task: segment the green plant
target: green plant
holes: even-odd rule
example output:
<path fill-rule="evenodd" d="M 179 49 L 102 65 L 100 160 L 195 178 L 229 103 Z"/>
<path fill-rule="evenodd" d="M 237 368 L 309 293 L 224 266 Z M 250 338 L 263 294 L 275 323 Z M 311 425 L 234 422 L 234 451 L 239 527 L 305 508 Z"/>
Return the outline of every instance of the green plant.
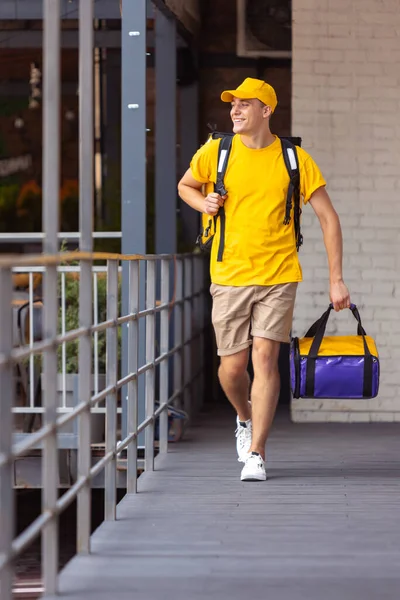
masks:
<path fill-rule="evenodd" d="M 68 331 L 79 328 L 79 273 L 67 273 L 65 276 L 65 330 Z M 99 273 L 97 279 L 97 294 L 98 312 L 97 319 L 98 323 L 106 321 L 107 307 L 107 281 L 106 274 Z M 66 343 L 66 374 L 72 374 L 77 373 L 79 369 L 79 356 L 78 352 L 79 344 L 79 340 Z M 98 355 L 98 369 L 101 374 L 106 372 L 106 332 L 99 332 L 97 345 Z M 61 284 L 59 290 L 60 306 L 58 316 L 59 333 L 62 328 Z M 58 370 L 62 373 L 62 346 L 58 351 Z M 120 314 L 121 306 L 121 283 L 119 279 L 118 292 L 118 314 Z M 118 329 L 118 358 L 120 361 L 121 347 L 121 326 Z M 92 339 L 92 349 L 94 342 L 94 336 Z"/>

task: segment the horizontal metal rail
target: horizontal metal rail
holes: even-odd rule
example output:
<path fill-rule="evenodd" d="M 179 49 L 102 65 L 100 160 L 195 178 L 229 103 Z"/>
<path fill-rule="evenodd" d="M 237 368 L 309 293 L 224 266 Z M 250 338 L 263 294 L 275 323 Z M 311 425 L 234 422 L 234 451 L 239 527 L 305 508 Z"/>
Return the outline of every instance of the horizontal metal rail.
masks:
<path fill-rule="evenodd" d="M 74 263 L 78 262 L 86 262 L 91 263 L 97 261 L 105 261 L 109 260 L 124 261 L 136 261 L 153 262 L 163 260 L 176 260 L 178 256 L 173 254 L 151 255 L 143 255 L 137 254 L 131 255 L 101 252 L 61 252 L 57 254 L 47 255 L 43 254 L 31 255 L 9 254 L 0 256 L 0 268 L 15 269 L 19 267 L 39 267 L 58 266 L 70 262 Z M 181 260 L 185 258 L 191 259 L 198 255 L 188 253 L 178 255 Z"/>
<path fill-rule="evenodd" d="M 23 233 L 16 232 L 12 233 L 0 233 L 0 243 L 19 243 L 40 242 L 45 239 L 45 234 L 41 232 L 35 233 Z M 95 239 L 122 239 L 122 233 L 117 231 L 113 232 L 93 232 L 92 237 Z M 82 235 L 78 232 L 58 232 L 58 239 L 69 241 L 79 241 Z"/>
<path fill-rule="evenodd" d="M 105 321 L 100 324 L 85 328 L 82 327 L 78 329 L 70 331 L 53 339 L 49 339 L 34 343 L 29 347 L 12 351 L 7 357 L 0 353 L 0 366 L 5 365 L 11 362 L 17 363 L 27 358 L 32 355 L 43 353 L 45 351 L 62 344 L 78 340 L 82 337 L 105 331 L 118 325 L 124 324 L 146 316 L 158 314 L 163 310 L 173 308 L 175 305 L 182 304 L 186 301 L 201 296 L 203 292 L 201 292 L 185 297 L 181 300 L 151 309 L 143 310 L 136 314 L 127 315 L 114 320 Z"/>
<path fill-rule="evenodd" d="M 12 268 L 12 272 L 16 274 L 40 274 L 46 272 L 46 266 L 37 265 L 35 266 L 16 266 Z M 68 265 L 62 264 L 57 266 L 57 270 L 60 274 L 65 273 L 80 273 L 81 269 L 80 265 Z M 104 276 L 106 273 L 106 267 L 103 265 L 97 265 L 92 264 L 92 273 L 102 273 Z M 122 267 L 120 267 L 118 272 L 122 272 Z"/>
<path fill-rule="evenodd" d="M 184 407 L 188 416 L 200 405 L 204 364 L 204 337 L 208 322 L 203 300 L 205 296 L 204 261 L 200 255 L 123 256 L 118 254 L 66 253 L 51 256 L 0 257 L 0 282 L 2 286 L 0 305 L 0 327 L 7 330 L 0 343 L 0 380 L 15 382 L 15 366 L 29 359 L 31 375 L 33 357 L 47 354 L 55 358 L 61 348 L 64 368 L 66 345 L 89 336 L 94 342 L 94 360 L 99 358 L 99 335 L 107 335 L 107 368 L 105 385 L 87 397 L 78 397 L 74 406 L 67 406 L 64 400 L 59 405 L 56 398 L 45 396 L 44 406 L 33 405 L 31 396 L 29 407 L 14 406 L 14 385 L 9 386 L 1 406 L 0 435 L 0 487 L 6 513 L 13 510 L 10 470 L 14 462 L 51 439 L 57 443 L 60 430 L 81 421 L 89 413 L 105 415 L 105 454 L 84 473 L 79 473 L 71 487 L 14 540 L 0 531 L 0 574 L 9 572 L 10 565 L 75 499 L 80 497 L 94 478 L 105 471 L 105 518 L 116 518 L 116 461 L 121 452 L 127 451 L 127 484 L 130 494 L 136 491 L 138 439 L 145 433 L 145 469 L 154 469 L 154 445 L 155 425 L 158 420 L 160 453 L 168 450 L 168 410 L 170 406 Z M 35 341 L 31 322 L 27 343 L 20 348 L 13 348 L 9 335 L 13 274 L 27 273 L 29 277 L 29 315 L 32 319 L 34 306 L 33 279 L 36 273 L 47 278 L 47 270 L 58 268 L 61 279 L 61 334 Z M 107 316 L 99 323 L 95 311 L 93 324 L 67 330 L 65 315 L 68 303 L 65 292 L 66 276 L 75 272 L 79 273 L 78 286 L 83 285 L 85 278 L 92 277 L 95 292 L 99 282 L 98 277 L 105 276 Z M 10 436 L 2 435 L 12 427 L 12 414 L 24 413 L 48 415 L 41 427 L 14 445 Z M 129 307 L 126 315 L 118 315 L 119 287 L 122 261 L 127 261 L 129 269 Z M 117 331 L 125 326 L 129 332 L 128 350 L 130 370 L 119 375 L 117 346 L 118 342 Z M 121 414 L 118 397 L 122 390 L 128 390 L 128 429 L 122 441 L 117 440 L 117 416 Z M 140 299 L 141 262 L 145 265 L 146 298 Z M 80 268 L 82 262 L 107 261 L 107 266 L 94 267 L 89 271 Z M 44 485 L 47 490 L 58 487 L 57 477 L 46 474 Z M 85 439 L 85 448 L 78 444 L 78 458 L 82 451 L 90 457 L 90 439 Z M 144 418 L 139 422 L 137 418 L 139 407 L 145 405 Z M 83 520 L 81 513 L 78 517 L 78 537 L 86 535 L 79 527 Z M 172 381 L 167 364 L 172 360 L 174 365 Z M 161 290 L 161 300 L 156 299 L 157 281 Z M 91 373 L 80 373 L 87 383 Z M 44 390 L 50 389 L 44 372 Z M 47 305 L 41 301 L 40 310 L 46 312 Z M 157 334 L 156 319 L 160 319 L 161 328 Z M 98 297 L 93 295 L 94 306 L 98 309 Z M 174 321 L 173 333 L 171 337 L 170 318 Z M 95 377 L 100 374 L 95 363 Z M 140 352 L 141 347 L 146 347 L 146 354 Z M 159 394 L 159 407 L 154 404 Z M 139 386 L 143 376 L 146 384 Z M 84 504 L 78 502 L 78 511 Z M 193 361 L 192 356 L 194 352 L 198 355 Z M 106 406 L 97 408 L 104 401 Z M 0 394 L 5 395 L 1 386 Z"/>

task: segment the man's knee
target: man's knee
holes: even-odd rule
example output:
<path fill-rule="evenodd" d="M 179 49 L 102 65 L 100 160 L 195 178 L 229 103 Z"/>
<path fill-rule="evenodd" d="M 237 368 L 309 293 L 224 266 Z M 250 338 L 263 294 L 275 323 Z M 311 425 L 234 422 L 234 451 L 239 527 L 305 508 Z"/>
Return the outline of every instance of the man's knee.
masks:
<path fill-rule="evenodd" d="M 232 355 L 226 356 L 222 356 L 219 371 L 219 375 L 221 378 L 221 374 L 234 380 L 239 378 L 243 376 L 247 369 L 249 352 L 247 349 Z"/>
<path fill-rule="evenodd" d="M 278 370 L 278 363 L 280 347 L 280 342 L 262 338 L 254 338 L 253 342 L 252 359 L 254 371 L 254 375 L 257 376 L 258 374 L 262 375 L 275 374 Z"/>

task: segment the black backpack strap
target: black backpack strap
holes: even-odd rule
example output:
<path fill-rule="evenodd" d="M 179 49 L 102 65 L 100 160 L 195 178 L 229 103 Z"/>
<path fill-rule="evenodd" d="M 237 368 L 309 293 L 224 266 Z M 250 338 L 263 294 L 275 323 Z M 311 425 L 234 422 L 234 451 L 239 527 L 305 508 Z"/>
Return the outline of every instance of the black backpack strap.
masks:
<path fill-rule="evenodd" d="M 285 164 L 290 178 L 286 202 L 285 212 L 284 225 L 288 225 L 291 219 L 292 201 L 294 198 L 294 222 L 296 242 L 296 248 L 299 249 L 303 242 L 300 227 L 301 208 L 300 197 L 300 175 L 299 164 L 296 146 L 286 139 L 281 139 L 282 151 Z"/>
<path fill-rule="evenodd" d="M 216 184 L 215 182 L 214 191 L 222 196 L 227 194 L 224 184 L 224 179 L 231 150 L 233 135 L 222 136 L 219 146 Z M 226 220 L 224 207 L 222 205 L 217 214 L 220 219 L 220 239 L 218 251 L 217 262 L 222 262 L 225 242 L 225 224 Z M 216 224 L 216 217 L 215 219 L 215 226 Z"/>
<path fill-rule="evenodd" d="M 214 191 L 222 196 L 226 195 L 227 192 L 224 186 L 224 178 L 226 171 L 230 154 L 232 142 L 232 136 L 223 136 L 219 145 L 218 155 L 217 174 L 216 183 L 214 187 Z"/>

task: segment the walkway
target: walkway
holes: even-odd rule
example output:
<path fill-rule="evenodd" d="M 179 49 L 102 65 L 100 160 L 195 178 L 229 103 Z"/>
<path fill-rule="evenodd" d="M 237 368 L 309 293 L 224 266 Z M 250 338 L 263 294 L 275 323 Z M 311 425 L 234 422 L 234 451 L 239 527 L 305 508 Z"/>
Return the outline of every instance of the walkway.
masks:
<path fill-rule="evenodd" d="M 281 418 L 277 420 L 269 446 L 269 480 L 264 483 L 243 483 L 239 481 L 240 466 L 235 458 L 232 415 L 228 412 L 212 417 L 203 417 L 198 426 L 189 431 L 185 442 L 172 447 L 170 453 L 158 463 L 158 470 L 140 478 L 140 494 L 124 498 L 119 507 L 119 521 L 101 526 L 93 538 L 93 556 L 74 558 L 61 577 L 62 598 L 74 600 L 201 600 L 260 600 L 398 600 L 400 592 L 400 424 L 342 425 L 294 425 Z"/>

